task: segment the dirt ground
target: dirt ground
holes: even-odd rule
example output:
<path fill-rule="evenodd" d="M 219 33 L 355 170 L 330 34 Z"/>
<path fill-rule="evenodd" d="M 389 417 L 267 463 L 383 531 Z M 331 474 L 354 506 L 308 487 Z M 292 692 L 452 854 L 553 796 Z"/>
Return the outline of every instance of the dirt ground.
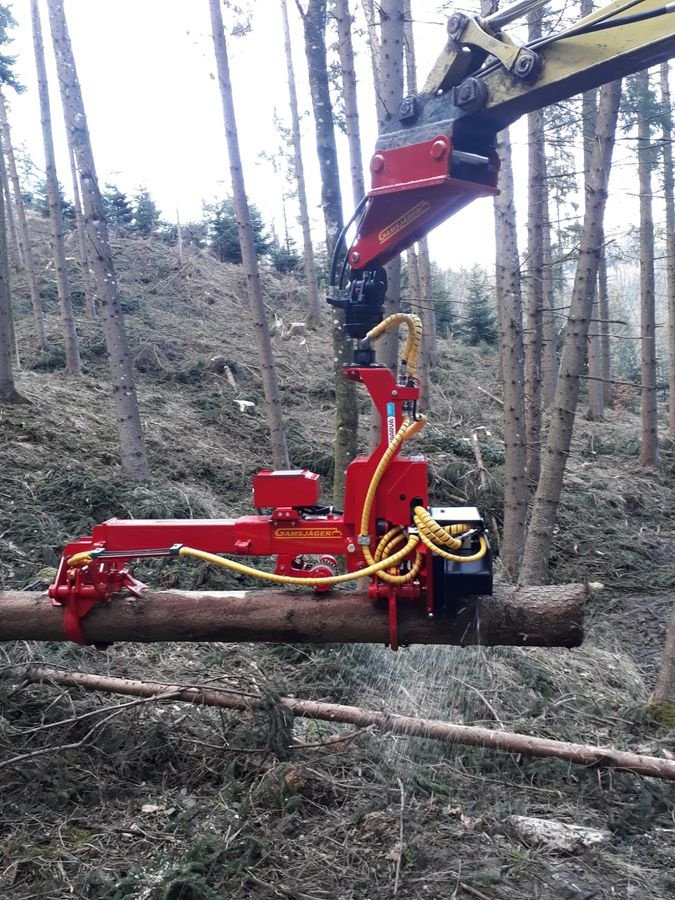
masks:
<path fill-rule="evenodd" d="M 673 784 L 613 771 L 423 740 L 305 720 L 287 721 L 276 698 L 292 695 L 662 755 L 675 752 L 675 735 L 651 720 L 647 709 L 675 587 L 675 453 L 665 445 L 660 470 L 644 473 L 637 468 L 638 417 L 631 408 L 619 408 L 598 424 L 579 418 L 554 549 L 553 579 L 602 583 L 589 597 L 586 644 L 575 651 L 472 648 L 301 647 L 216 644 L 115 646 L 104 652 L 62 644 L 11 644 L 0 648 L 0 899 L 211 900 L 218 898 L 296 898 L 300 900 L 667 900 L 675 897 L 675 791 Z M 249 509 L 250 476 L 269 459 L 258 368 L 239 273 L 198 254 L 179 269 L 168 246 L 124 240 L 116 247 L 153 477 L 147 485 L 129 485 L 117 469 L 114 421 L 108 398 L 104 352 L 97 323 L 81 322 L 86 376 L 78 383 L 61 375 L 57 351 L 47 358 L 32 350 L 28 304 L 18 296 L 18 337 L 24 365 L 17 382 L 30 404 L 2 412 L 0 441 L 0 585 L 17 589 L 48 577 L 64 543 L 109 516 L 166 517 L 237 515 Z M 432 420 L 419 446 L 429 455 L 434 499 L 458 494 L 501 525 L 503 449 L 499 406 L 476 388 L 496 382 L 494 353 L 444 340 L 434 382 Z M 329 340 L 320 330 L 288 338 L 283 324 L 303 318 L 303 296 L 297 280 L 264 275 L 293 462 L 319 472 L 329 493 L 333 423 Z M 248 713 L 188 707 L 171 700 L 144 702 L 24 682 L 24 672 L 40 662 L 60 668 L 175 683 L 219 685 L 265 697 L 265 709 Z M 526 844 L 514 831 L 511 815 L 527 815 L 605 830 L 607 842 L 571 855 Z M 155 584 L 189 588 L 242 586 L 243 581 L 196 566 L 170 564 L 141 573 Z M 491 485 L 481 490 L 468 438 L 476 425 L 488 426 L 481 443 Z M 225 357 L 235 385 L 209 365 L 218 354 Z M 58 317 L 52 302 L 48 324 L 56 343 Z M 254 413 L 239 413 L 240 399 L 255 402 Z"/>

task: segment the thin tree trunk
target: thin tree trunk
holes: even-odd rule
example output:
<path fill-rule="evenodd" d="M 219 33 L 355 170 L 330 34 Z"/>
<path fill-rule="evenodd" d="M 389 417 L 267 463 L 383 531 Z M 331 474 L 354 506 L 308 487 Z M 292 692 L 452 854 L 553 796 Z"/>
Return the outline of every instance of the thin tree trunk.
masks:
<path fill-rule="evenodd" d="M 217 65 L 232 184 L 233 200 L 244 269 L 246 276 L 254 330 L 261 365 L 263 386 L 270 432 L 273 463 L 277 469 L 289 469 L 290 465 L 281 407 L 281 402 L 258 265 L 240 155 L 235 112 L 220 0 L 210 0 L 212 34 Z"/>
<path fill-rule="evenodd" d="M 326 234 L 327 258 L 331 258 L 343 225 L 342 203 L 334 125 L 328 78 L 325 37 L 326 19 L 326 0 L 309 0 L 306 13 L 297 0 L 295 1 L 303 21 L 306 52 L 315 124 L 317 148 L 322 188 L 322 205 Z M 344 336 L 344 311 L 334 309 L 333 314 L 333 351 L 336 380 L 336 429 L 334 465 L 334 502 L 338 507 L 343 505 L 346 467 L 356 457 L 358 437 L 358 410 L 355 384 L 344 378 L 342 368 L 352 363 L 352 342 Z"/>
<path fill-rule="evenodd" d="M 544 308 L 542 314 L 542 337 L 543 341 L 542 358 L 542 401 L 544 409 L 548 410 L 553 402 L 557 378 L 557 355 L 554 306 L 554 294 L 551 243 L 551 225 L 547 190 L 545 185 L 544 194 L 544 262 L 543 291 Z"/>
<path fill-rule="evenodd" d="M 574 743 L 481 727 L 400 715 L 391 712 L 281 696 L 276 702 L 293 716 L 349 724 L 359 728 L 377 726 L 385 733 L 436 740 L 446 743 L 478 746 L 519 755 L 561 759 L 586 767 L 597 766 L 615 768 L 643 776 L 675 781 L 675 761 L 605 747 Z M 138 697 L 162 699 L 244 711 L 268 708 L 269 699 L 247 696 L 221 689 L 215 691 L 205 687 L 142 681 L 80 672 L 69 672 L 42 666 L 22 672 L 24 680 L 30 683 L 43 683 Z"/>
<path fill-rule="evenodd" d="M 381 116 L 378 120 L 380 133 L 392 120 L 397 120 L 403 96 L 403 67 L 404 25 L 403 4 L 402 0 L 380 0 L 379 7 L 380 20 L 379 73 L 379 82 L 381 106 Z M 399 256 L 389 262 L 386 267 L 388 286 L 383 309 L 384 317 L 400 312 L 400 292 L 401 264 Z M 384 334 L 377 342 L 377 359 L 396 374 L 398 360 L 399 338 L 395 329 Z M 379 439 L 380 416 L 376 416 L 373 422 L 378 433 L 376 440 Z"/>
<path fill-rule="evenodd" d="M 526 289 L 526 325 L 524 335 L 525 369 L 525 416 L 527 447 L 527 473 L 529 482 L 534 485 L 539 478 L 542 432 L 542 368 L 544 295 L 543 291 L 544 247 L 543 231 L 545 226 L 544 216 L 546 168 L 544 137 L 544 115 L 542 109 L 528 114 L 528 217 L 527 222 L 528 244 L 528 257 Z M 530 41 L 536 41 L 542 37 L 542 9 L 537 9 L 528 16 Z"/>
<path fill-rule="evenodd" d="M 7 171 L 6 153 L 4 146 L 4 141 L 2 141 L 2 154 L 0 154 L 0 173 L 2 189 L 4 196 L 4 202 L 7 225 L 8 245 L 10 254 L 14 261 L 15 272 L 22 272 L 25 268 L 19 239 L 15 215 L 13 210 L 12 201 Z"/>
<path fill-rule="evenodd" d="M 651 169 L 653 164 L 653 149 L 651 141 L 651 112 L 649 100 L 649 74 L 646 69 L 635 75 L 638 93 L 638 169 L 640 200 L 640 232 L 641 358 L 641 416 L 642 424 L 640 461 L 642 466 L 651 467 L 658 465 L 658 431 L 656 377 L 656 341 L 654 255 L 654 232 L 652 202 Z"/>
<path fill-rule="evenodd" d="M 182 266 L 184 260 L 183 247 L 183 237 L 179 211 L 177 209 L 176 214 L 176 229 L 177 251 L 178 260 L 179 266 Z"/>
<path fill-rule="evenodd" d="M 90 318 L 96 318 L 95 288 L 86 245 L 86 235 L 84 218 L 82 207 L 77 167 L 74 149 L 69 144 L 69 158 L 70 164 L 74 206 L 83 284 L 86 297 L 85 305 Z"/>
<path fill-rule="evenodd" d="M 0 190 L 0 402 L 7 404 L 22 402 L 24 398 L 18 393 L 15 386 L 12 369 L 12 352 L 13 324 L 11 304 L 9 258 L 5 217 L 5 207 L 4 192 Z"/>
<path fill-rule="evenodd" d="M 663 652 L 662 660 L 654 692 L 652 707 L 658 719 L 671 728 L 675 727 L 675 604 L 674 604 Z"/>
<path fill-rule="evenodd" d="M 662 109 L 664 194 L 666 221 L 666 264 L 668 323 L 669 369 L 669 437 L 675 441 L 675 188 L 673 172 L 673 155 L 672 144 L 673 136 L 671 94 L 669 79 L 669 62 L 664 62 L 660 70 Z"/>
<path fill-rule="evenodd" d="M 586 186 L 584 222 L 557 389 L 542 464 L 542 469 L 534 502 L 519 581 L 524 584 L 543 583 L 548 576 L 548 566 L 566 464 L 571 442 L 581 377 L 586 356 L 586 344 L 592 312 L 598 266 L 603 237 L 603 222 L 621 89 L 620 82 L 614 82 L 601 88 L 598 107 L 597 138 L 593 148 L 591 168 Z"/>
<path fill-rule="evenodd" d="M 46 170 L 46 181 L 53 246 L 53 253 L 58 297 L 60 307 L 65 346 L 66 370 L 71 375 L 78 376 L 82 374 L 78 339 L 72 305 L 66 260 L 63 227 L 63 213 L 55 160 L 49 95 L 41 23 L 37 0 L 31 0 L 31 8 L 34 50 L 37 75 Z"/>
<path fill-rule="evenodd" d="M 374 0 L 362 0 L 362 6 L 366 21 L 367 31 L 367 41 L 370 53 L 372 77 L 376 103 L 376 115 L 379 123 L 384 115 L 384 110 L 380 77 L 380 64 L 381 54 Z"/>
<path fill-rule="evenodd" d="M 598 272 L 598 308 L 600 321 L 599 326 L 600 337 L 601 373 L 603 384 L 603 394 L 604 406 L 611 408 L 613 404 L 612 387 L 611 347 L 610 334 L 609 299 L 607 261 L 604 234 L 603 230 L 601 253 Z"/>
<path fill-rule="evenodd" d="M 148 468 L 131 361 L 120 302 L 118 286 L 87 122 L 62 0 L 48 0 L 49 15 L 66 126 L 69 133 L 69 142 L 74 149 L 81 181 L 88 245 L 91 249 L 98 295 L 103 311 L 103 323 L 110 366 L 112 390 L 117 418 L 122 469 L 129 477 L 140 480 L 148 477 Z"/>
<path fill-rule="evenodd" d="M 345 110 L 345 123 L 349 150 L 351 180 L 354 206 L 355 208 L 365 195 L 365 191 L 357 95 L 357 87 L 351 31 L 353 20 L 349 8 L 349 0 L 335 0 L 335 14 L 337 21 L 338 45 Z"/>
<path fill-rule="evenodd" d="M 503 378 L 505 460 L 504 493 L 504 525 L 501 546 L 501 558 L 505 567 L 512 577 L 517 576 L 525 544 L 528 490 L 526 466 L 526 444 L 524 396 L 524 360 L 521 291 L 510 140 L 508 130 L 499 135 L 498 151 L 501 161 L 499 180 L 500 193 L 494 201 L 496 252 L 496 293 L 500 334 L 500 350 Z"/>
<path fill-rule="evenodd" d="M 337 591 L 319 596 L 311 591 L 283 591 L 261 588 L 256 590 L 225 592 L 144 591 L 140 598 L 116 597 L 111 602 L 98 605 L 83 619 L 83 632 L 90 642 L 219 641 L 237 642 L 384 643 L 390 639 L 387 606 L 373 603 L 364 592 Z M 421 603 L 400 601 L 398 613 L 400 643 L 433 644 L 545 646 L 578 646 L 582 640 L 586 586 L 578 584 L 520 588 L 497 584 L 491 597 L 468 598 L 453 617 L 428 617 Z M 65 640 L 63 609 L 53 606 L 45 594 L 17 591 L 0 593 L 0 640 Z"/>
<path fill-rule="evenodd" d="M 297 188 L 300 219 L 303 238 L 303 251 L 304 269 L 308 295 L 309 316 L 311 320 L 318 322 L 321 318 L 321 307 L 311 234 L 303 161 L 299 111 L 293 63 L 287 4 L 288 0 L 282 0 L 282 9 L 284 33 L 284 43 L 287 67 L 292 132 L 294 169 Z"/>
<path fill-rule="evenodd" d="M 8 166 L 8 172 L 14 193 L 16 213 L 19 227 L 19 244 L 24 262 L 36 328 L 37 343 L 40 350 L 45 351 L 48 347 L 48 343 L 45 326 L 45 319 L 36 279 L 34 263 L 27 223 L 11 136 L 4 94 L 0 91 L 0 125 L 2 132 L 2 140 Z"/>

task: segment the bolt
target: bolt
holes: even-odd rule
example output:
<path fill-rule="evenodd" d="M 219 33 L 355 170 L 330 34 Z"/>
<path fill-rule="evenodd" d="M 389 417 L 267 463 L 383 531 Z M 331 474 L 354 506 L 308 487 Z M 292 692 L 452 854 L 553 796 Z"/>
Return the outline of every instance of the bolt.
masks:
<path fill-rule="evenodd" d="M 417 99 L 415 95 L 409 95 L 402 100 L 399 110 L 399 120 L 402 122 L 409 121 L 413 121 L 417 118 L 418 110 Z"/>
<path fill-rule="evenodd" d="M 396 390 L 392 390 L 392 392 L 391 396 L 394 397 L 398 396 L 398 391 Z"/>
<path fill-rule="evenodd" d="M 430 152 L 433 159 L 440 160 L 444 156 L 448 149 L 447 144 L 443 139 L 438 139 L 432 144 Z"/>
<path fill-rule="evenodd" d="M 347 546 L 347 551 L 350 553 L 354 553 L 356 549 L 355 545 L 353 543 L 349 543 Z"/>
<path fill-rule="evenodd" d="M 460 13 L 454 13 L 447 19 L 447 31 L 449 36 L 456 39 L 461 33 L 465 25 L 466 17 Z"/>
<path fill-rule="evenodd" d="M 539 57 L 534 53 L 524 48 L 522 48 L 516 60 L 514 68 L 514 73 L 520 78 L 524 80 L 535 78 L 539 70 Z"/>
<path fill-rule="evenodd" d="M 455 104 L 462 110 L 469 113 L 476 112 L 485 104 L 488 95 L 487 88 L 483 82 L 479 82 L 477 79 L 470 77 L 460 84 L 455 91 Z"/>
<path fill-rule="evenodd" d="M 383 170 L 385 166 L 385 159 L 383 155 L 378 153 L 372 157 L 370 166 L 373 173 L 379 172 Z"/>
<path fill-rule="evenodd" d="M 360 254 L 357 252 L 353 252 L 350 257 L 350 261 L 352 264 L 356 264 L 359 262 L 360 258 Z"/>

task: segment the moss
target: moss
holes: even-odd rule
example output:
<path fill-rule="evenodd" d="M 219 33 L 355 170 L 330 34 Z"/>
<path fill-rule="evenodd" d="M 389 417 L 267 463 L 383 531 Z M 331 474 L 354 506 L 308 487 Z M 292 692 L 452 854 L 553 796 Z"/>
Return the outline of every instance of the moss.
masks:
<path fill-rule="evenodd" d="M 652 718 L 660 724 L 668 728 L 675 728 L 675 704 L 666 700 L 657 700 L 653 698 L 649 701 L 648 710 Z"/>

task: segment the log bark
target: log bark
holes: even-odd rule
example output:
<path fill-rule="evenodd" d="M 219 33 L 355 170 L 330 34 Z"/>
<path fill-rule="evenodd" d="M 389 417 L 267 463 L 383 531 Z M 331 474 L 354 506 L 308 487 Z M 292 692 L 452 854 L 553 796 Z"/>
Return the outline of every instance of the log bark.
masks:
<path fill-rule="evenodd" d="M 388 619 L 386 607 L 374 604 L 364 593 L 338 591 L 328 594 L 263 590 L 223 592 L 144 592 L 141 598 L 118 597 L 93 609 L 84 619 L 83 628 L 86 638 L 93 643 L 108 643 L 117 641 L 154 642 L 226 641 L 231 642 L 388 643 Z M 398 608 L 400 643 L 427 644 L 537 646 L 579 646 L 583 637 L 583 607 L 587 593 L 584 584 L 521 588 L 497 584 L 493 596 L 467 600 L 454 618 L 428 618 L 421 605 L 402 600 Z M 62 609 L 52 606 L 45 593 L 0 592 L 0 641 L 21 640 L 65 640 Z"/>
<path fill-rule="evenodd" d="M 598 765 L 617 768 L 640 775 L 675 780 L 675 761 L 602 747 L 574 743 L 491 729 L 399 715 L 357 707 L 285 697 L 277 702 L 294 716 L 346 723 L 360 727 L 377 726 L 384 732 L 413 736 L 534 756 L 564 759 L 585 766 Z M 167 697 L 200 706 L 205 705 L 245 710 L 265 707 L 266 698 L 246 697 L 238 693 L 228 694 L 227 689 L 212 691 L 198 687 L 157 683 L 75 672 L 64 672 L 47 667 L 36 667 L 25 673 L 24 680 L 33 683 L 50 683 L 139 697 Z"/>

